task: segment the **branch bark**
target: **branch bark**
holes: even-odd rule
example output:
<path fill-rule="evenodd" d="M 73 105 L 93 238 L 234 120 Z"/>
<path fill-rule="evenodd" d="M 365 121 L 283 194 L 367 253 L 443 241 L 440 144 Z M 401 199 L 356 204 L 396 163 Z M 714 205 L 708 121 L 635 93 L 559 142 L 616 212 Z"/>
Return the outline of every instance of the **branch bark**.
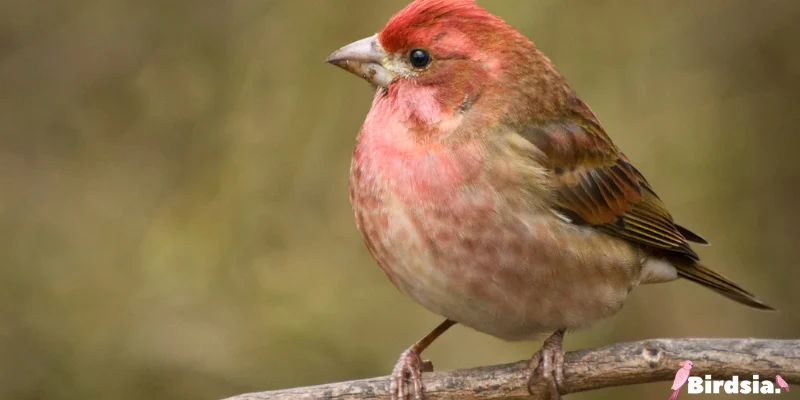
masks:
<path fill-rule="evenodd" d="M 563 394 L 587 391 L 610 387 L 662 381 L 672 381 L 683 360 L 692 360 L 694 366 L 691 372 L 693 376 L 712 375 L 713 379 L 728 379 L 735 374 L 742 380 L 751 380 L 753 375 L 759 375 L 760 379 L 775 381 L 775 375 L 781 375 L 789 384 L 800 384 L 800 340 L 736 339 L 655 339 L 637 342 L 615 344 L 598 348 L 570 352 L 565 355 Z M 471 399 L 537 399 L 527 393 L 528 360 L 515 363 L 444 372 L 423 373 L 424 394 L 427 400 L 458 398 Z M 389 378 L 385 376 L 361 380 L 240 395 L 225 400 L 346 399 L 388 399 Z M 670 388 L 665 386 L 664 391 L 667 395 Z"/>

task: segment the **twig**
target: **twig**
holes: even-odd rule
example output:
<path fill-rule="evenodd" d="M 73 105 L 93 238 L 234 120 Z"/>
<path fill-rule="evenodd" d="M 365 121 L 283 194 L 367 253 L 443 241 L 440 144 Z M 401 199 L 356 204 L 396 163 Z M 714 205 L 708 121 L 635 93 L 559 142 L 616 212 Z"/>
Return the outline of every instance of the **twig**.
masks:
<path fill-rule="evenodd" d="M 800 340 L 738 339 L 655 339 L 645 341 L 616 344 L 598 348 L 571 352 L 565 355 L 563 394 L 587 391 L 611 387 L 662 381 L 672 381 L 681 361 L 691 359 L 694 365 L 691 371 L 692 376 L 712 375 L 713 379 L 727 379 L 736 374 L 743 380 L 752 380 L 752 375 L 759 375 L 760 379 L 774 380 L 776 375 L 780 375 L 789 383 L 800 384 Z M 489 399 L 493 398 L 516 399 L 535 399 L 527 393 L 528 360 L 515 363 L 452 371 L 428 373 L 422 374 L 426 400 L 459 398 L 468 399 Z M 379 377 L 361 380 L 240 395 L 226 400 L 345 399 L 388 399 L 389 377 Z"/>

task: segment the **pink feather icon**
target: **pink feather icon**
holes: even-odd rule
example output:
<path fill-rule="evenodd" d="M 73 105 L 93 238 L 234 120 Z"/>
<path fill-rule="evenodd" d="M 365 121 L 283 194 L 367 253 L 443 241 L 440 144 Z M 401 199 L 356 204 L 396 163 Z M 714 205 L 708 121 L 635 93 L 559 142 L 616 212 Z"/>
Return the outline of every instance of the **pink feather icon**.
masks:
<path fill-rule="evenodd" d="M 779 387 L 787 392 L 790 392 L 790 389 L 788 385 L 784 379 L 779 375 L 776 375 L 776 382 Z"/>
<path fill-rule="evenodd" d="M 693 366 L 692 361 L 687 360 L 678 364 L 683 367 L 677 371 L 673 384 L 671 388 L 674 392 L 669 398 L 669 400 L 676 400 L 679 394 L 681 387 L 685 384 L 688 379 L 690 374 L 690 370 Z"/>

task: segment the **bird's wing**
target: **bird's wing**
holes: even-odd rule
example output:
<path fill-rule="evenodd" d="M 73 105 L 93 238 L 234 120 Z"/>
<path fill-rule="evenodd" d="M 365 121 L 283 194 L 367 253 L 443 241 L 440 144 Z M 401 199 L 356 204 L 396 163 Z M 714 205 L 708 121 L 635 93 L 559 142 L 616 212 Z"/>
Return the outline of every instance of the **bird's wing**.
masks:
<path fill-rule="evenodd" d="M 684 369 L 680 369 L 676 374 L 673 384 L 671 388 L 673 390 L 677 390 L 681 388 L 685 383 L 688 379 L 689 375 L 689 371 Z"/>
<path fill-rule="evenodd" d="M 555 208 L 576 223 L 587 224 L 611 234 L 648 247 L 665 251 L 697 260 L 697 256 L 686 240 L 704 243 L 702 238 L 675 224 L 665 206 L 643 176 L 614 145 L 588 107 L 582 106 L 568 119 L 530 126 L 519 133 L 545 154 L 543 163 L 550 171 L 553 186 L 556 192 Z"/>

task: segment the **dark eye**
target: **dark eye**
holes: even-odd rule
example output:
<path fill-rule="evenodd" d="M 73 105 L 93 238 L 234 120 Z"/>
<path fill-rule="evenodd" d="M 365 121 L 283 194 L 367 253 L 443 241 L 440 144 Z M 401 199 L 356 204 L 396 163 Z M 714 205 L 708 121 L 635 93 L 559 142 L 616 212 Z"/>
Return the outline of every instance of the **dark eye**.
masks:
<path fill-rule="evenodd" d="M 427 66 L 431 63 L 431 58 L 428 52 L 424 50 L 420 49 L 413 49 L 409 54 L 409 60 L 411 64 L 414 68 L 423 68 Z"/>

